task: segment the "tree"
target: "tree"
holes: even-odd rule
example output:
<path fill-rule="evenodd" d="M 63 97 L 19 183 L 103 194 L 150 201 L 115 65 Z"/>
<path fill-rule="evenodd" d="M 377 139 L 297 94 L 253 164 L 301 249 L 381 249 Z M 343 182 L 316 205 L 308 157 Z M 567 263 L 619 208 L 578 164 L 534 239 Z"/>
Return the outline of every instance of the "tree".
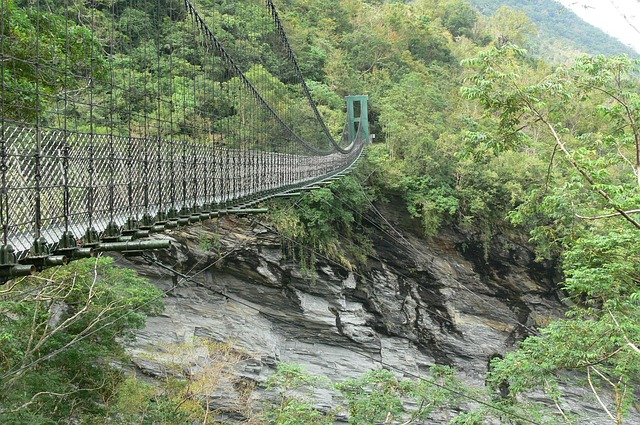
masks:
<path fill-rule="evenodd" d="M 134 271 L 113 266 L 113 259 L 101 258 L 75 261 L 65 268 L 52 268 L 40 275 L 9 282 L 1 292 L 0 313 L 0 420 L 4 423 L 57 423 L 70 417 L 89 417 L 102 414 L 121 377 L 119 372 L 107 365 L 109 360 L 118 359 L 124 352 L 117 339 L 129 336 L 130 330 L 143 326 L 147 314 L 159 313 L 162 308 L 162 293 L 147 281 L 136 276 Z"/>
<path fill-rule="evenodd" d="M 529 18 L 524 12 L 513 9 L 507 6 L 501 6 L 491 17 L 488 24 L 494 39 L 497 46 L 503 46 L 510 43 L 518 45 L 524 45 L 528 40 L 528 38 L 536 33 L 536 28 Z"/>
<path fill-rule="evenodd" d="M 104 58 L 95 54 L 99 49 L 99 44 L 93 39 L 90 30 L 71 21 L 66 28 L 64 17 L 50 12 L 44 12 L 32 7 L 17 7 L 14 0 L 3 0 L 0 15 L 3 31 L 0 49 L 3 55 L 1 67 L 3 88 L 2 92 L 3 116 L 10 119 L 25 122 L 32 122 L 59 93 L 63 89 L 70 90 L 83 84 L 82 76 L 89 75 L 92 68 L 91 61 L 93 60 L 93 72 L 97 75 L 104 71 Z M 67 62 L 60 60 L 68 54 Z M 58 72 L 67 73 L 63 79 Z M 33 66 L 36 61 L 41 65 Z"/>
<path fill-rule="evenodd" d="M 477 58 L 466 61 L 467 65 L 475 67 L 478 73 L 471 78 L 473 85 L 462 90 L 469 99 L 478 99 L 487 110 L 498 115 L 498 135 L 492 139 L 494 143 L 505 148 L 520 148 L 531 140 L 529 134 L 522 130 L 541 127 L 550 137 L 552 148 L 561 152 L 573 171 L 578 173 L 590 187 L 588 192 L 601 200 L 592 207 L 614 210 L 614 215 L 619 215 L 640 231 L 640 223 L 624 210 L 624 204 L 636 199 L 640 160 L 640 134 L 637 117 L 640 113 L 640 100 L 634 90 L 639 85 L 632 75 L 640 64 L 623 56 L 610 58 L 600 57 L 579 59 L 573 69 L 566 71 L 561 69 L 535 84 L 526 80 L 532 76 L 523 76 L 527 71 L 524 51 L 512 45 L 505 45 L 482 54 Z M 590 113 L 594 116 L 601 114 L 607 118 L 607 124 L 596 133 L 588 133 L 564 125 L 571 117 L 569 113 L 575 106 L 575 99 L 583 103 L 593 101 Z M 629 165 L 631 173 L 624 171 Z"/>
<path fill-rule="evenodd" d="M 395 423 L 410 424 L 422 420 L 428 419 L 434 411 L 457 407 L 460 400 L 459 396 L 462 392 L 462 386 L 455 376 L 455 370 L 442 366 L 432 366 L 430 376 L 426 379 L 400 379 L 390 371 L 384 369 L 369 371 L 359 378 L 347 380 L 337 385 L 348 405 L 350 417 L 348 422 L 355 424 L 383 423 L 388 424 Z M 418 408 L 409 407 L 414 405 Z"/>
<path fill-rule="evenodd" d="M 633 398 L 633 389 L 640 370 L 640 329 L 638 325 L 640 284 L 637 237 L 640 225 L 635 215 L 640 193 L 638 179 L 640 101 L 637 93 L 640 86 L 636 74 L 640 64 L 625 57 L 583 57 L 570 69 L 559 69 L 536 82 L 532 78 L 535 74 L 523 51 L 510 44 L 486 52 L 466 63 L 478 72 L 471 78 L 472 85 L 463 89 L 464 94 L 479 101 L 496 120 L 496 132 L 488 137 L 500 152 L 533 147 L 551 152 L 549 171 L 540 189 L 530 191 L 529 203 L 521 204 L 511 217 L 516 222 L 535 222 L 531 232 L 536 241 L 556 240 L 563 259 L 564 288 L 572 303 L 565 319 L 554 322 L 538 335 L 527 338 L 516 351 L 492 363 L 494 369 L 490 379 L 496 386 L 507 381 L 513 398 L 535 387 L 542 387 L 552 394 L 562 414 L 557 383 L 563 377 L 562 370 L 582 371 L 599 404 L 613 423 L 621 424 Z M 573 224 L 564 228 L 557 225 L 557 211 L 568 211 L 562 220 Z M 556 151 L 563 157 L 563 162 L 554 161 Z M 602 386 L 609 389 L 610 398 L 601 390 Z M 554 216 L 555 223 L 544 222 Z"/>
<path fill-rule="evenodd" d="M 367 260 L 367 254 L 371 248 L 371 243 L 365 234 L 354 233 L 354 227 L 362 222 L 364 211 L 369 207 L 369 199 L 357 181 L 351 177 L 344 177 L 327 188 L 319 189 L 301 199 L 297 204 L 297 208 L 293 209 L 288 204 L 284 205 L 276 203 L 272 205 L 271 219 L 278 230 L 283 236 L 283 245 L 288 248 L 288 253 L 300 261 L 304 271 L 309 272 L 311 278 L 315 278 L 314 268 L 317 253 L 324 255 L 350 269 L 354 269 L 365 264 Z"/>
<path fill-rule="evenodd" d="M 544 389 L 557 401 L 559 410 L 562 399 L 557 389 L 559 382 L 567 378 L 560 372 L 577 370 L 585 373 L 588 388 L 592 390 L 598 403 L 614 424 L 622 424 L 626 413 L 635 399 L 634 388 L 640 372 L 640 351 L 637 346 L 640 339 L 640 327 L 637 322 L 640 312 L 640 287 L 638 283 L 640 272 L 636 231 L 625 229 L 594 236 L 585 236 L 576 241 L 564 256 L 564 266 L 566 277 L 565 288 L 574 304 L 567 314 L 567 318 L 553 322 L 541 331 L 541 335 L 530 337 L 523 341 L 518 350 L 495 362 L 490 380 L 494 386 L 507 381 L 512 398 L 539 386 Z"/>
<path fill-rule="evenodd" d="M 446 3 L 444 9 L 444 14 L 442 18 L 442 23 L 451 33 L 455 37 L 465 36 L 469 37 L 471 36 L 471 32 L 478 19 L 477 12 L 470 3 L 464 0 L 453 0 L 453 1 Z"/>

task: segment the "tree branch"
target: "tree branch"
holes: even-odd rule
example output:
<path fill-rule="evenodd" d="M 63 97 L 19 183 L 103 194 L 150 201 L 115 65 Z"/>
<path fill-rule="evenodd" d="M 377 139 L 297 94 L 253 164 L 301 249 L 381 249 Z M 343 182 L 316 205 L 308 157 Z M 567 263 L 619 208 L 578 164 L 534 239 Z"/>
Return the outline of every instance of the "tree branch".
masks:
<path fill-rule="evenodd" d="M 636 345 L 629 339 L 617 320 L 613 314 L 610 309 L 606 309 L 611 317 L 618 328 L 622 333 L 627 343 L 627 345 L 639 354 L 640 354 L 640 348 Z"/>
<path fill-rule="evenodd" d="M 640 187 L 640 129 L 628 104 L 619 97 L 604 88 L 593 85 L 588 85 L 588 86 L 605 94 L 614 100 L 625 109 L 625 113 L 628 121 L 633 133 L 635 145 L 636 157 L 636 171 L 634 174 L 636 175 L 638 184 Z M 617 83 L 619 84 L 619 80 Z"/>
<path fill-rule="evenodd" d="M 553 125 L 547 121 L 539 111 L 529 103 L 527 99 L 524 99 L 531 111 L 547 126 L 561 151 L 564 153 L 572 167 L 582 175 L 598 194 L 599 194 L 605 199 L 608 204 L 637 229 L 640 229 L 640 222 L 634 219 L 626 212 L 616 205 L 616 204 L 612 197 L 606 192 L 600 188 L 597 187 L 596 183 L 593 179 L 577 162 L 573 157 L 557 133 Z"/>
<path fill-rule="evenodd" d="M 30 400 L 15 408 L 10 410 L 5 410 L 2 412 L 9 413 L 15 413 L 23 409 L 36 402 L 36 398 L 43 395 L 46 395 L 58 397 L 65 397 L 74 393 L 78 390 L 70 392 L 64 393 L 57 393 L 45 391 L 39 392 L 33 395 Z"/>
<path fill-rule="evenodd" d="M 601 406 L 607 414 L 614 422 L 615 423 L 617 423 L 617 421 L 615 417 L 614 417 L 606 406 L 601 399 L 592 382 L 590 371 L 591 367 L 591 366 L 587 368 L 587 376 L 589 385 L 597 400 Z"/>
<path fill-rule="evenodd" d="M 575 216 L 578 218 L 589 220 L 595 220 L 620 216 L 622 214 L 619 212 L 615 212 L 617 213 L 613 213 L 596 216 L 584 216 L 576 213 Z M 635 209 L 631 210 L 626 210 L 625 213 L 628 214 L 640 213 L 640 209 Z"/>
<path fill-rule="evenodd" d="M 568 424 L 570 422 L 564 411 L 559 404 L 555 397 L 552 397 L 552 398 L 554 402 L 555 406 L 560 414 L 564 419 Z M 545 377 L 544 382 L 544 383 L 548 391 L 552 390 L 551 386 L 546 378 Z"/>
<path fill-rule="evenodd" d="M 62 398 L 81 391 L 96 391 L 104 387 L 106 383 L 104 379 L 100 386 L 93 388 L 80 388 L 64 393 L 57 393 L 49 391 L 42 391 L 37 393 L 32 396 L 30 400 L 17 407 L 13 409 L 7 410 L 0 410 L 0 412 L 7 413 L 15 413 L 23 409 L 36 402 L 36 398 L 44 395 L 58 397 Z"/>
<path fill-rule="evenodd" d="M 554 147 L 549 163 L 549 164 L 545 181 L 545 192 L 547 192 L 549 184 L 550 176 L 555 156 L 556 153 L 558 148 L 558 147 L 557 143 Z"/>

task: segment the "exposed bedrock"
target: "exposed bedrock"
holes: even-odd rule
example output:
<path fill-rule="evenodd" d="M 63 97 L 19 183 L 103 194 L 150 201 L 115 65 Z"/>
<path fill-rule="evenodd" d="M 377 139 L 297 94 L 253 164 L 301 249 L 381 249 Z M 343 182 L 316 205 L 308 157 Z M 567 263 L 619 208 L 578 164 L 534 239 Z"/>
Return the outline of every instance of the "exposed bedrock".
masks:
<path fill-rule="evenodd" d="M 250 380 L 264 381 L 279 361 L 300 363 L 310 372 L 337 381 L 359 376 L 367 370 L 390 365 L 409 374 L 420 374 L 433 364 L 449 365 L 458 369 L 464 380 L 473 385 L 483 385 L 489 359 L 513 349 L 515 343 L 538 327 L 561 315 L 564 308 L 551 267 L 534 262 L 534 255 L 525 245 L 497 237 L 487 251 L 467 241 L 464 235 L 451 231 L 444 232 L 437 238 L 426 240 L 411 232 L 412 224 L 407 217 L 395 216 L 393 211 L 384 211 L 395 230 L 374 233 L 375 254 L 369 258 L 367 267 L 352 271 L 319 257 L 314 279 L 303 273 L 298 264 L 284 254 L 280 236 L 256 220 L 231 216 L 175 231 L 167 236 L 175 240 L 170 254 L 159 257 L 160 261 L 193 278 L 179 283 L 168 295 L 164 314 L 150 318 L 129 349 L 138 368 L 151 375 L 161 373 L 162 365 L 149 354 L 164 346 L 191 341 L 194 336 L 229 342 L 249 353 L 238 369 L 238 375 Z M 162 288 L 170 289 L 174 284 L 171 274 L 157 267 L 134 261 L 133 266 L 150 277 Z M 332 407 L 334 393 L 327 391 L 318 393 L 318 406 Z M 231 405 L 232 392 L 222 389 L 215 395 L 219 406 Z"/>

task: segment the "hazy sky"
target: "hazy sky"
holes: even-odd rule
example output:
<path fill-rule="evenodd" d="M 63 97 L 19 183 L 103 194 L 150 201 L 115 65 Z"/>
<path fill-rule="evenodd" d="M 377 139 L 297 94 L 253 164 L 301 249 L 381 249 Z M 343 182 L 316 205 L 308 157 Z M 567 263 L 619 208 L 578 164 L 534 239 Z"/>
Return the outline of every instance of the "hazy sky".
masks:
<path fill-rule="evenodd" d="M 640 0 L 556 0 L 571 9 L 584 20 L 600 28 L 640 52 Z"/>

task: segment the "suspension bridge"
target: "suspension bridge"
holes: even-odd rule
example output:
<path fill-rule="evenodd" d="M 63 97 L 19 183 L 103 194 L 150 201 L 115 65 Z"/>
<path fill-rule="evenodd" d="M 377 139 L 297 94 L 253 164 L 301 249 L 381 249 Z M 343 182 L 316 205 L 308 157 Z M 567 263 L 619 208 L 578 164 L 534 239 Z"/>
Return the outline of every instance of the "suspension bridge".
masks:
<path fill-rule="evenodd" d="M 276 7 L 271 0 L 208 0 L 200 10 L 189 0 L 138 0 L 78 2 L 67 0 L 2 0 L 0 15 L 0 227 L 0 279 L 29 274 L 38 269 L 108 250 L 131 252 L 167 247 L 168 241 L 147 238 L 152 233 L 225 214 L 263 212 L 259 204 L 273 197 L 288 196 L 341 176 L 355 164 L 368 140 L 367 96 L 346 96 L 346 123 L 331 127 L 325 124 L 288 39 Z"/>

